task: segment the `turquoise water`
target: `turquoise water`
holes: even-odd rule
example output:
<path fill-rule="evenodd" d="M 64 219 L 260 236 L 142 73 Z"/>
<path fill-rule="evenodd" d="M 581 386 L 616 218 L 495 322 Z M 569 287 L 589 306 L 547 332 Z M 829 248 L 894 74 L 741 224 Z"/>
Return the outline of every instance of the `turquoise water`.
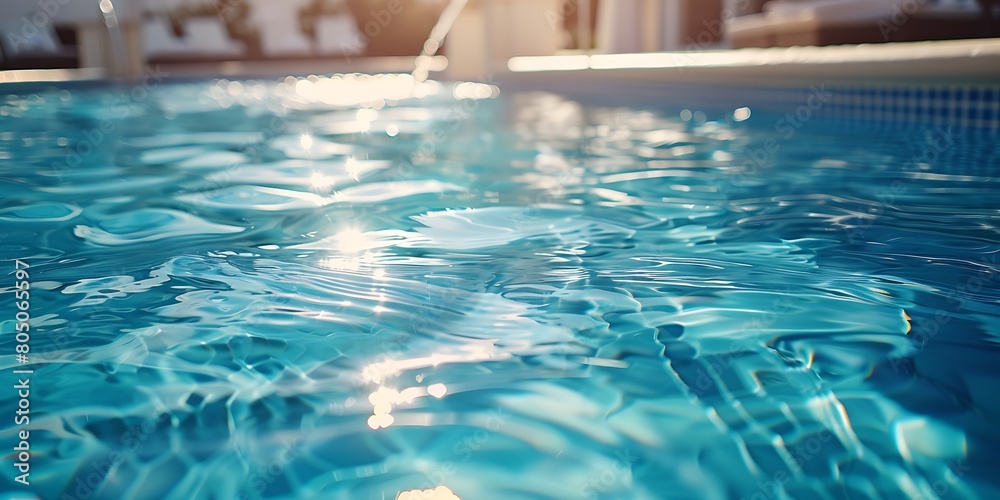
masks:
<path fill-rule="evenodd" d="M 442 485 L 462 499 L 563 498 L 984 498 L 1000 494 L 1000 451 L 998 258 L 998 140 L 985 131 L 913 126 L 904 130 L 816 118 L 790 130 L 765 110 L 685 111 L 682 101 L 652 108 L 602 97 L 413 82 L 406 77 L 160 83 L 147 89 L 98 85 L 51 88 L 8 87 L 0 99 L 0 248 L 4 266 L 2 336 L 4 380 L 16 384 L 12 369 L 31 369 L 31 423 L 20 427 L 5 415 L 0 434 L 5 450 L 18 445 L 17 431 L 30 428 L 31 486 L 15 484 L 14 452 L 6 455 L 2 489 L 51 498 L 283 498 L 382 499 Z M 30 266 L 30 363 L 15 360 L 15 258 Z M 1 408 L 12 416 L 20 398 L 12 389 L 0 391 Z"/>

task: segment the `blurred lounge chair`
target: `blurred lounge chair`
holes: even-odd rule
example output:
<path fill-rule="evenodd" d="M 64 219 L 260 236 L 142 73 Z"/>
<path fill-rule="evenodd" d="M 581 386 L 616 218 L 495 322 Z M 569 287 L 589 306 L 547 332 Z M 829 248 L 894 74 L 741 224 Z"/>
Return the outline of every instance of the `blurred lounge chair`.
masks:
<path fill-rule="evenodd" d="M 763 13 L 733 18 L 727 23 L 726 33 L 734 48 L 749 47 L 777 47 L 928 40 L 956 39 L 973 37 L 982 31 L 981 9 L 975 0 L 929 0 L 923 3 L 916 0 L 775 0 L 766 4 Z M 920 7 L 910 14 L 902 9 L 913 10 L 909 4 Z"/>
<path fill-rule="evenodd" d="M 298 57 L 305 58 L 313 56 L 313 50 L 311 41 L 303 32 L 299 22 L 298 13 L 311 0 L 284 0 L 280 2 L 272 0 L 245 0 L 251 5 L 251 21 L 258 28 L 260 36 L 261 52 L 265 58 L 277 58 Z"/>
<path fill-rule="evenodd" d="M 7 17 L 0 19 L 0 70 L 13 69 L 45 69 L 74 68 L 79 67 L 79 59 L 75 47 L 64 45 L 55 27 L 50 23 L 31 32 L 23 28 L 22 17 Z M 72 29 L 65 32 L 72 35 Z"/>
<path fill-rule="evenodd" d="M 604 53 L 629 53 L 650 52 L 663 50 L 702 49 L 718 48 L 723 32 L 721 19 L 723 15 L 723 0 L 623 0 L 609 1 L 599 1 L 597 8 L 597 51 Z"/>
<path fill-rule="evenodd" d="M 218 17 L 213 18 L 195 18 L 186 22 L 185 27 L 188 37 L 187 42 L 191 47 L 209 48 L 212 54 L 218 56 L 228 56 L 237 57 L 243 54 L 244 50 L 243 44 L 229 38 L 224 24 Z"/>
<path fill-rule="evenodd" d="M 338 55 L 353 56 L 363 52 L 367 44 L 367 39 L 357 30 L 354 18 L 349 15 L 327 16 L 318 17 L 316 30 L 317 34 L 317 50 L 320 55 Z"/>
<path fill-rule="evenodd" d="M 142 33 L 143 37 L 143 46 L 146 57 L 150 59 L 158 57 L 182 55 L 188 51 L 188 47 L 184 40 L 175 36 L 168 22 L 163 18 L 158 17 L 145 20 L 143 27 Z"/>
<path fill-rule="evenodd" d="M 154 62 L 165 61 L 211 61 L 228 60 L 242 57 L 245 53 L 245 46 L 240 42 L 230 39 L 221 20 L 213 17 L 193 18 L 183 23 L 185 37 L 176 37 L 165 18 L 157 17 L 146 20 L 143 27 L 143 45 L 147 59 Z"/>

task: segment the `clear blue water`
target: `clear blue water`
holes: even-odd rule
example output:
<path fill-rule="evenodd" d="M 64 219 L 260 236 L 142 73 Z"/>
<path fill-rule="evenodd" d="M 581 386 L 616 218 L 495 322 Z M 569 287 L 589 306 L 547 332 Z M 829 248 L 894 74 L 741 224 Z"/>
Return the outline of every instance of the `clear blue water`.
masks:
<path fill-rule="evenodd" d="M 380 499 L 443 485 L 462 499 L 561 498 L 985 498 L 998 495 L 1000 346 L 998 141 L 989 132 L 912 126 L 904 130 L 817 118 L 790 132 L 777 130 L 778 113 L 682 112 L 683 105 L 624 105 L 612 95 L 577 98 L 551 93 L 463 87 L 429 84 L 415 87 L 404 78 L 164 83 L 144 93 L 128 87 L 8 88 L 0 94 L 0 247 L 4 265 L 2 335 L 4 380 L 15 383 L 11 370 L 31 366 L 31 487 L 16 484 L 8 450 L 2 488 L 50 498 L 281 498 Z M 31 265 L 31 364 L 15 361 L 14 258 Z M 0 439 L 10 451 L 21 428 L 4 415 Z M 0 391 L 0 408 L 12 415 L 19 397 L 10 389 Z"/>

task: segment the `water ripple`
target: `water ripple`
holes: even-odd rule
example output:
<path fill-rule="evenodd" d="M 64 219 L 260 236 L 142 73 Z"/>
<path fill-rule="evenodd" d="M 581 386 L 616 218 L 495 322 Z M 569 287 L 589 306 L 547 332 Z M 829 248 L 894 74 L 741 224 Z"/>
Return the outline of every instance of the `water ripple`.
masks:
<path fill-rule="evenodd" d="M 774 128 L 783 118 L 755 108 L 749 120 L 666 104 L 627 106 L 608 97 L 506 91 L 499 99 L 462 100 L 451 85 L 399 76 L 340 75 L 289 79 L 163 83 L 128 110 L 115 108 L 118 87 L 8 89 L 0 104 L 13 130 L 0 133 L 0 252 L 31 264 L 32 448 L 32 490 L 46 499 L 75 494 L 80 483 L 107 498 L 386 498 L 438 488 L 462 498 L 760 498 L 995 497 L 999 407 L 994 396 L 1000 333 L 996 136 L 963 129 L 933 161 L 914 161 L 943 133 L 932 129 L 867 133 L 856 123 L 814 119 L 786 138 Z M 73 157 L 105 119 L 116 126 L 89 154 Z M 1 348 L 13 351 L 15 320 L 6 319 Z M 0 434 L 13 439 L 17 430 L 9 421 Z M 13 279 L 0 287 L 13 298 Z"/>

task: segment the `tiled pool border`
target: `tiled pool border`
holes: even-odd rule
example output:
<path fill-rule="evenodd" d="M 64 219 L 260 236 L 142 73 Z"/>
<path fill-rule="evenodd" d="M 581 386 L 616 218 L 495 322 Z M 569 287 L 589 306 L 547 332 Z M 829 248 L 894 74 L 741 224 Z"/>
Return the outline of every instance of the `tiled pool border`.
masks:
<path fill-rule="evenodd" d="M 818 89 L 827 99 L 822 105 L 809 109 L 812 116 L 904 124 L 908 123 L 969 128 L 1000 129 L 1000 85 L 986 84 L 920 84 L 906 85 L 894 84 L 872 85 L 846 84 L 819 84 L 802 87 L 736 88 L 721 86 L 703 86 L 697 92 L 705 100 L 711 96 L 720 104 L 724 103 L 737 107 L 742 102 L 775 108 L 794 108 L 810 102 L 810 98 Z"/>
<path fill-rule="evenodd" d="M 823 82 L 768 86 L 759 84 L 747 85 L 712 83 L 669 83 L 631 82 L 619 79 L 606 80 L 592 75 L 564 73 L 549 75 L 540 79 L 499 79 L 501 90 L 539 90 L 565 94 L 583 101 L 589 96 L 599 96 L 602 103 L 614 101 L 631 106 L 641 106 L 653 102 L 657 108 L 667 104 L 703 111 L 728 112 L 743 107 L 756 108 L 778 113 L 794 113 L 804 105 L 809 106 L 810 117 L 863 121 L 896 126 L 909 124 L 984 129 L 996 134 L 1000 131 L 1000 83 L 893 83 Z M 8 94 L 66 88 L 70 89 L 125 84 L 120 81 L 83 79 L 75 80 L 0 83 L 0 99 Z M 165 79 L 178 82 L 207 81 L 212 77 L 188 77 Z M 817 95 L 824 95 L 824 101 L 817 103 Z M 265 80 L 271 77 L 256 77 Z"/>
<path fill-rule="evenodd" d="M 1000 132 L 1000 83 L 941 84 L 935 83 L 894 84 L 824 83 L 773 86 L 720 84 L 653 84 L 647 83 L 629 84 L 620 80 L 595 81 L 584 78 L 561 78 L 568 75 L 559 75 L 545 80 L 514 81 L 500 88 L 511 90 L 534 90 L 564 93 L 572 98 L 585 101 L 587 96 L 601 96 L 601 102 L 615 101 L 630 107 L 641 106 L 645 103 L 656 103 L 650 107 L 679 106 L 695 111 L 728 112 L 743 107 L 777 113 L 794 113 L 807 105 L 810 118 L 826 118 L 870 122 L 893 126 L 922 125 L 984 129 Z M 825 96 L 821 102 L 818 95 Z"/>

